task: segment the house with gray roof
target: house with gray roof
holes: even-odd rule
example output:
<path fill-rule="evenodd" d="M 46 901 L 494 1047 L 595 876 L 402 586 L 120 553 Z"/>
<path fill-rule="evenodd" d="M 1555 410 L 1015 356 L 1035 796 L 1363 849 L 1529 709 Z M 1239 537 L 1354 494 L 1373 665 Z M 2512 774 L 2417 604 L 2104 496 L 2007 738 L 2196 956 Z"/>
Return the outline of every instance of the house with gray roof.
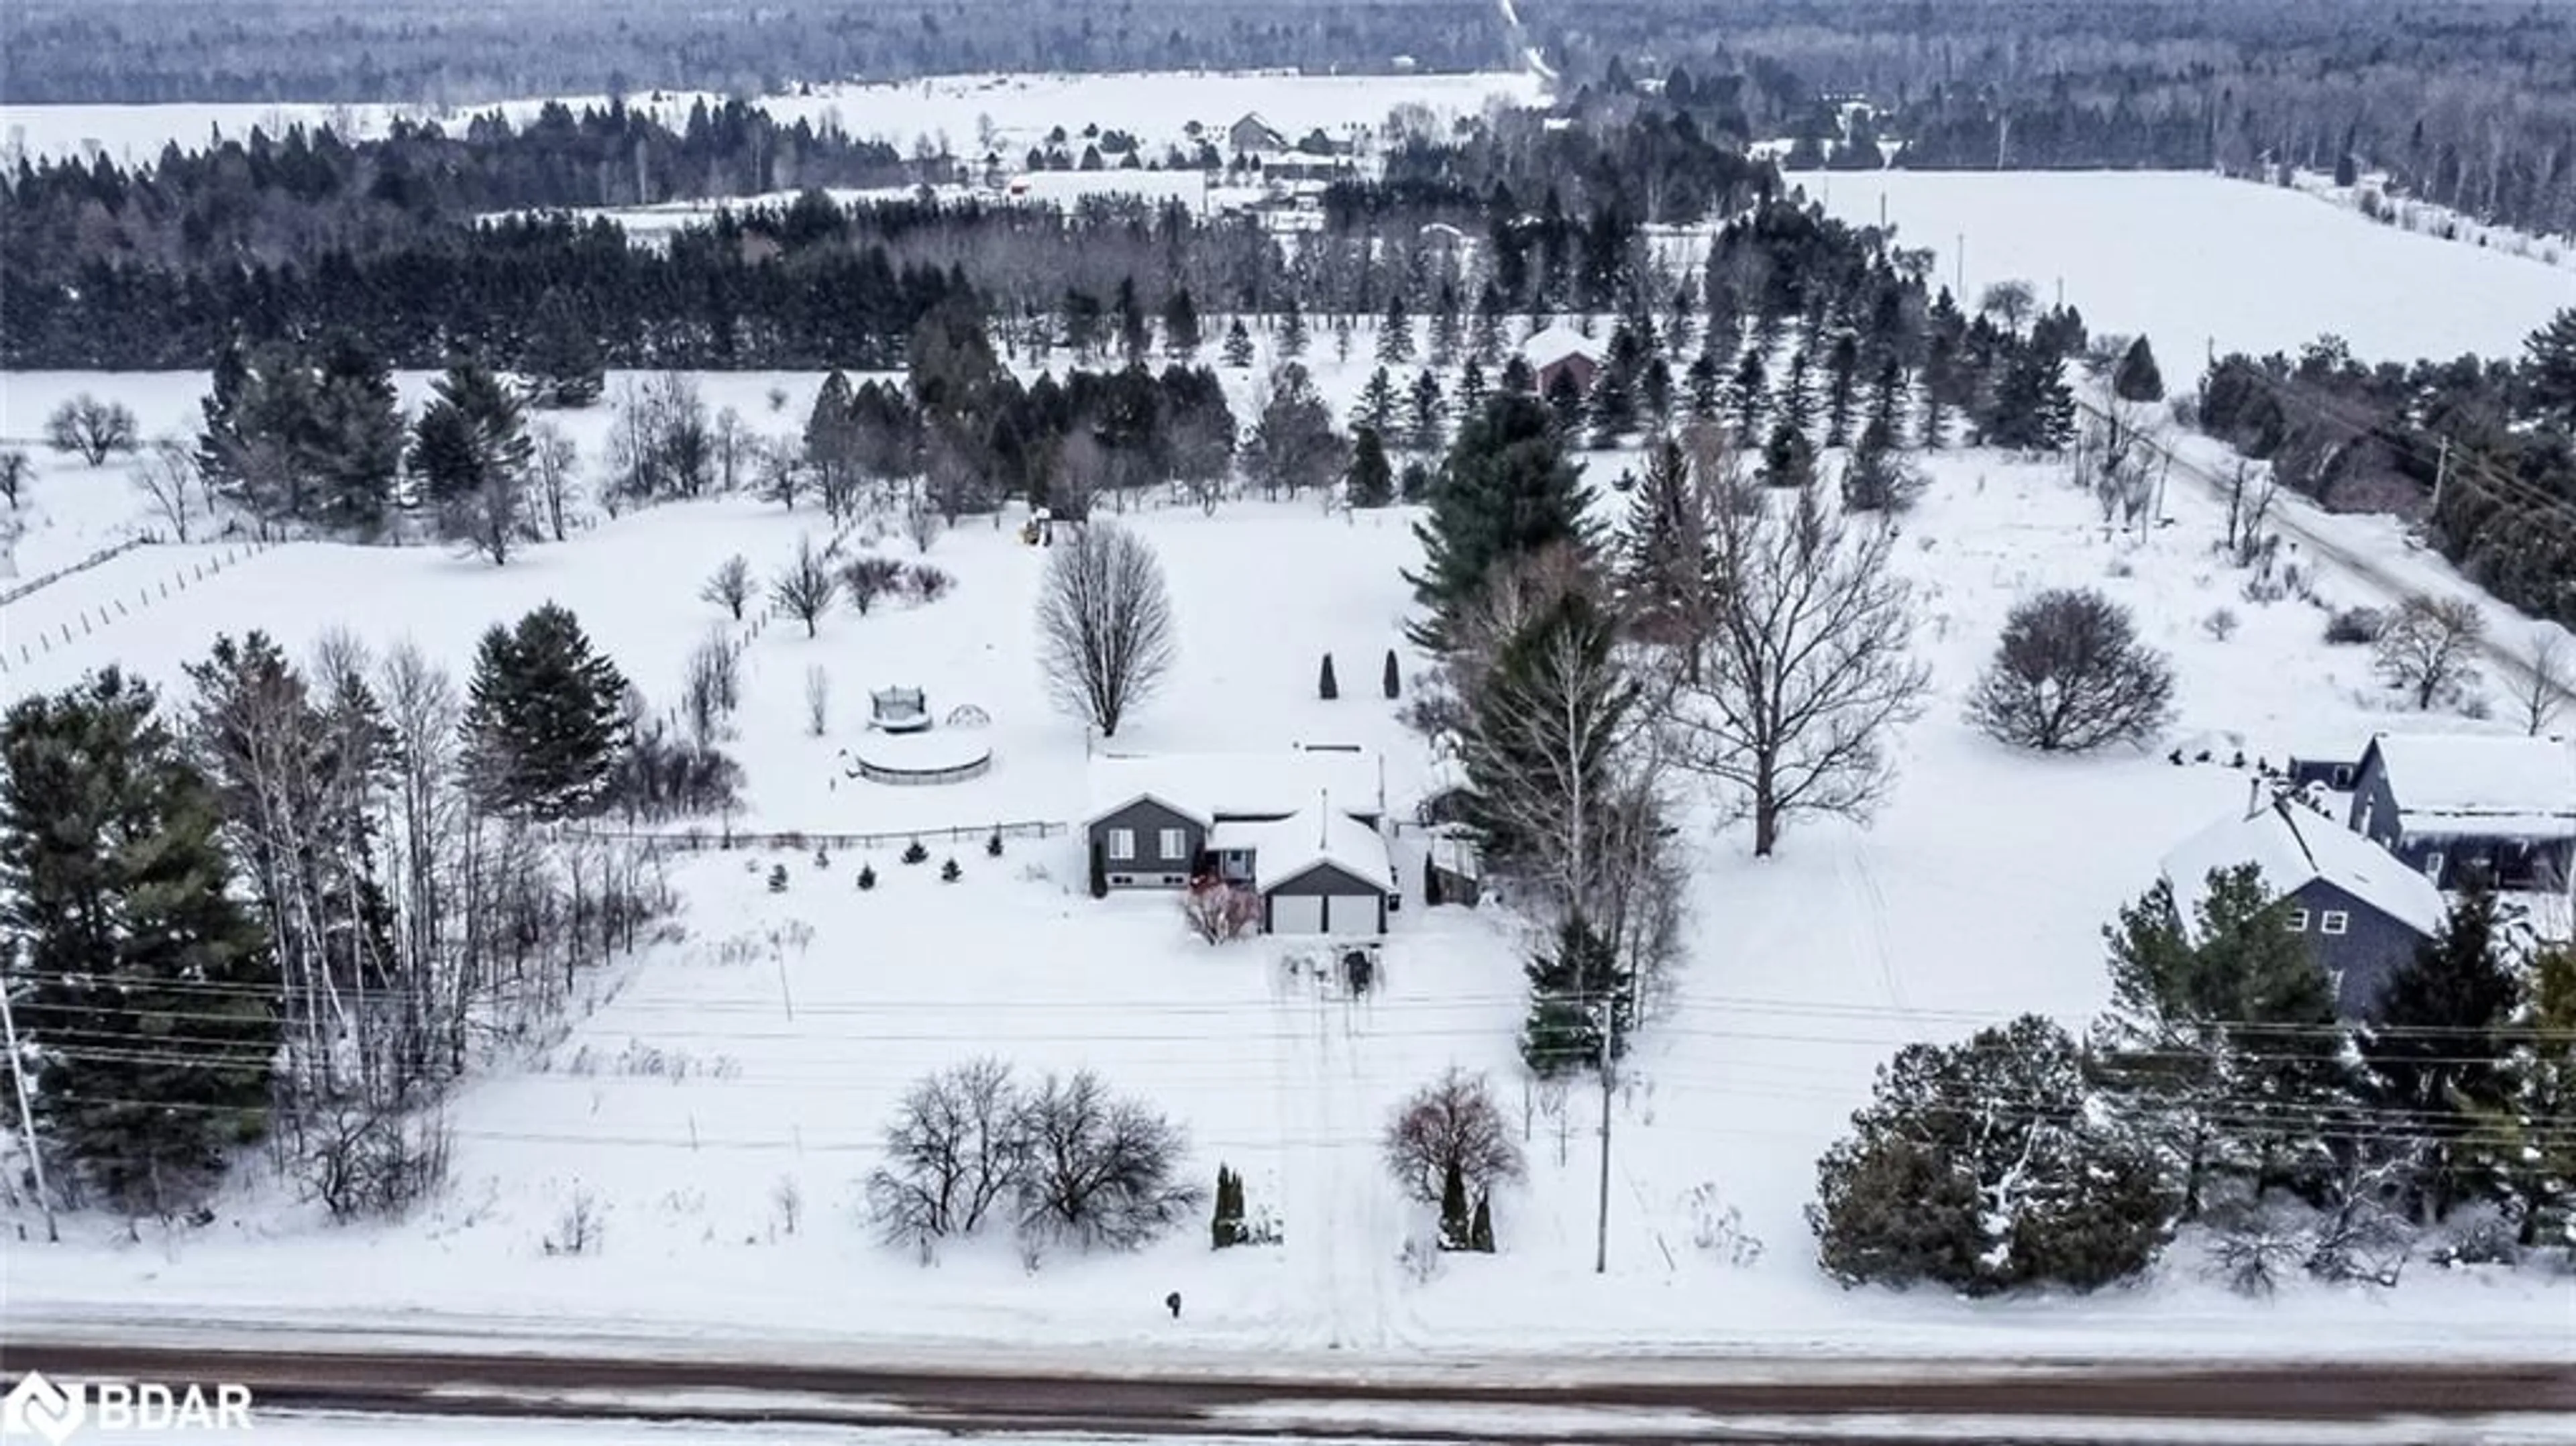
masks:
<path fill-rule="evenodd" d="M 2447 911 L 2441 894 L 2425 874 L 2367 838 L 2306 805 L 2282 796 L 2263 802 L 2259 792 L 2251 812 L 2215 824 L 2176 847 L 2162 862 L 2178 922 L 2187 937 L 2196 936 L 2213 876 L 2252 864 L 2266 889 L 2288 907 L 2287 927 L 2302 937 L 2333 985 L 2339 1014 L 2350 1019 L 2369 1018 L 2389 977 L 2440 929 Z"/>
<path fill-rule="evenodd" d="M 1375 754 L 1355 746 L 1309 745 L 1271 754 L 1100 755 L 1091 762 L 1091 805 L 1085 824 L 1094 893 L 1143 888 L 1237 887 L 1259 895 L 1265 933 L 1353 936 L 1382 934 L 1400 899 L 1384 834 L 1386 814 L 1382 768 Z"/>
<path fill-rule="evenodd" d="M 2353 779 L 2349 827 L 2394 854 L 2441 889 L 2456 891 L 2479 881 L 2498 890 L 2554 892 L 2566 887 L 2576 856 L 2576 753 L 2564 739 L 2471 734 L 2419 735 L 2384 733 L 2374 736 L 2360 758 Z"/>

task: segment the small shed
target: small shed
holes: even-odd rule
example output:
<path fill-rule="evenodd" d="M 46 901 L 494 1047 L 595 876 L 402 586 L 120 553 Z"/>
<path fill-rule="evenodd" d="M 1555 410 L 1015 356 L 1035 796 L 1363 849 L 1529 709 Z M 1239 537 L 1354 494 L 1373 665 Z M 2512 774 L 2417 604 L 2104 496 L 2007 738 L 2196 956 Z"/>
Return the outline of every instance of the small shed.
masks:
<path fill-rule="evenodd" d="M 1423 901 L 1428 906 L 1455 905 L 1474 907 L 1480 900 L 1482 892 L 1480 859 L 1472 837 L 1460 829 L 1442 829 L 1431 834 L 1425 856 Z"/>
<path fill-rule="evenodd" d="M 1548 327 L 1528 338 L 1519 353 L 1532 370 L 1535 389 L 1541 397 L 1548 396 L 1561 377 L 1570 382 L 1577 395 L 1588 395 L 1600 366 L 1600 349 L 1593 341 L 1571 327 L 1560 324 Z"/>

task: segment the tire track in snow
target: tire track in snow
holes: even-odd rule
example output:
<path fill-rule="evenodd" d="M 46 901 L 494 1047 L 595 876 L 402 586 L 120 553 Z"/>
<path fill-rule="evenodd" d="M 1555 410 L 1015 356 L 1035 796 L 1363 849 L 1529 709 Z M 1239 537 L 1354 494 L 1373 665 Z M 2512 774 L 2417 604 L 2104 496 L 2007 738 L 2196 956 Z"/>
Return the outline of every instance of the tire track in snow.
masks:
<path fill-rule="evenodd" d="M 1321 996 L 1301 965 L 1284 960 L 1272 966 L 1277 1019 L 1273 1035 L 1282 1143 L 1280 1172 L 1284 1241 L 1289 1258 L 1289 1289 L 1298 1294 L 1284 1312 L 1303 1343 L 1338 1349 L 1346 1344 L 1341 1312 L 1333 1155 Z"/>
<path fill-rule="evenodd" d="M 1914 1010 L 1896 967 L 1887 924 L 1887 905 L 1864 842 L 1853 840 L 1849 852 L 1838 858 L 1837 867 L 1842 879 L 1848 907 L 1846 923 L 1856 946 L 1872 958 L 1892 1006 L 1910 1016 Z"/>

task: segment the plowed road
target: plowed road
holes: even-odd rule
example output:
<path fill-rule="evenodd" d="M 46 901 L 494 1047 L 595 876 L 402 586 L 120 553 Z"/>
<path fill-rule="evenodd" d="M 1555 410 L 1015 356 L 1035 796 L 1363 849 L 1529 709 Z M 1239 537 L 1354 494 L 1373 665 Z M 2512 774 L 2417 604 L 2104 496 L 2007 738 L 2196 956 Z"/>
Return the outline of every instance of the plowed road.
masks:
<path fill-rule="evenodd" d="M 2576 1366 L 2271 1365 L 2246 1368 L 2110 1363 L 2022 1368 L 1959 1363 L 1654 1362 L 1652 1371 L 1607 1364 L 1591 1379 L 1580 1361 L 1546 1365 L 1547 1384 L 1513 1384 L 1509 1369 L 1460 1366 L 1458 1381 L 1442 1381 L 1436 1368 L 1375 1371 L 1357 1359 L 1346 1372 L 1277 1379 L 1195 1372 L 954 1371 L 710 1358 L 703 1359 L 195 1348 L 90 1341 L 0 1343 L 0 1372 L 39 1370 L 57 1379 L 248 1384 L 259 1410 L 329 1410 L 403 1415 L 832 1423 L 994 1434 L 1340 1438 L 1429 1443 L 1513 1438 L 1647 1444 L 1800 1438 L 1796 1421 L 1814 1421 L 1817 1439 L 1870 1442 L 1851 1417 L 1978 1418 L 1981 1441 L 2068 1440 L 2065 1422 L 2150 1423 L 2205 1441 L 2220 1423 L 2417 1423 L 2423 1440 L 2473 1440 L 2461 1427 L 2513 1416 L 2576 1418 Z M 1598 1413 L 1597 1422 L 1551 1429 L 1569 1413 Z"/>

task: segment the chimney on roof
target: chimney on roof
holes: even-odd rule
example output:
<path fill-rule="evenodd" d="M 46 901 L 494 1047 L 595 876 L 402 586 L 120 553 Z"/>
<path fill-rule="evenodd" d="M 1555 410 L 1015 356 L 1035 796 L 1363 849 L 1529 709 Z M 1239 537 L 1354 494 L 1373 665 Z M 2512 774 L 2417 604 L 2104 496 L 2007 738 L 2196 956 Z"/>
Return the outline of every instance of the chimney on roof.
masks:
<path fill-rule="evenodd" d="M 2249 780 L 2249 798 L 2245 815 L 2248 820 L 2258 817 L 2272 805 L 2273 800 L 2266 797 L 2266 780 L 2258 775 Z"/>
<path fill-rule="evenodd" d="M 1318 849 L 1328 848 L 1330 808 L 1329 789 L 1320 791 L 1320 803 L 1318 823 Z"/>

